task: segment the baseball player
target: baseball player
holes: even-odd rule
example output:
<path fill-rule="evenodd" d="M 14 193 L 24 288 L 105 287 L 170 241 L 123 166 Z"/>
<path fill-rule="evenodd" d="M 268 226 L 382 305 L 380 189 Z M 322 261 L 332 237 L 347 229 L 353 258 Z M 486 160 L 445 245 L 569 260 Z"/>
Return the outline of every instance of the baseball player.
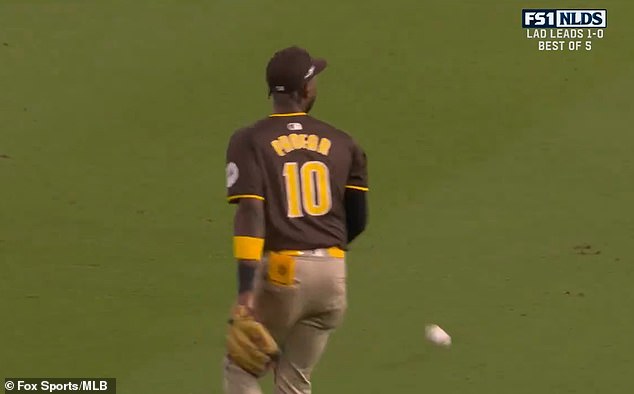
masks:
<path fill-rule="evenodd" d="M 224 390 L 226 394 L 261 394 L 258 378 L 273 368 L 276 394 L 311 394 L 311 373 L 323 353 L 330 334 L 341 324 L 347 304 L 345 255 L 348 245 L 365 229 L 367 218 L 367 196 L 368 187 L 366 157 L 363 151 L 347 133 L 308 115 L 316 99 L 316 76 L 326 68 L 326 60 L 312 58 L 305 49 L 290 47 L 277 52 L 269 61 L 266 71 L 266 78 L 273 103 L 273 114 L 233 133 L 228 146 L 226 170 L 229 203 L 237 204 L 234 220 L 234 254 L 237 261 L 238 293 L 229 326 L 224 373 Z"/>

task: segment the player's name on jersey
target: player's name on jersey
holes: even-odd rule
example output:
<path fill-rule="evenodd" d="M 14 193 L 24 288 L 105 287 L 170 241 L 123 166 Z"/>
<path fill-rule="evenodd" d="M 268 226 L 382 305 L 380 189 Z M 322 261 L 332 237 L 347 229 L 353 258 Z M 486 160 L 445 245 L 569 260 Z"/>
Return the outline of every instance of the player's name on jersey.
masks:
<path fill-rule="evenodd" d="M 288 153 L 300 149 L 304 149 L 320 153 L 325 156 L 328 156 L 332 145 L 330 139 L 313 134 L 301 134 L 293 133 L 286 135 L 282 135 L 270 142 L 277 155 L 284 156 Z"/>
<path fill-rule="evenodd" d="M 594 38 L 597 33 L 591 31 L 587 31 L 583 29 L 534 29 L 530 30 L 526 29 L 526 37 L 530 39 L 575 39 Z"/>

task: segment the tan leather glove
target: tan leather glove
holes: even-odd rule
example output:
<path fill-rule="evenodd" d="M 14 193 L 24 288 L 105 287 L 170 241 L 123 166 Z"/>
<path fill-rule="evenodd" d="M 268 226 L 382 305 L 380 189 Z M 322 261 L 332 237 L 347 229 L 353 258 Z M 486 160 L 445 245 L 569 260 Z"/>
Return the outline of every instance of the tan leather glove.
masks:
<path fill-rule="evenodd" d="M 277 357 L 279 353 L 279 349 L 277 344 L 264 325 L 254 319 L 254 318 L 247 308 L 243 306 L 237 306 L 233 311 L 227 336 L 227 348 L 229 356 L 234 363 L 246 371 L 258 377 L 265 373 L 272 363 Z"/>

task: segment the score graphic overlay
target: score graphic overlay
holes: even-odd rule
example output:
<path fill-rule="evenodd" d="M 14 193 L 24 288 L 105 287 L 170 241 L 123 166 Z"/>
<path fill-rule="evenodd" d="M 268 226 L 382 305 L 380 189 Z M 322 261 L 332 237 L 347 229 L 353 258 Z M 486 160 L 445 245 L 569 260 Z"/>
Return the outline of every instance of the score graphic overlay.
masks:
<path fill-rule="evenodd" d="M 601 40 L 604 36 L 604 31 L 607 27 L 607 9 L 522 9 L 522 26 L 525 30 L 527 39 L 534 40 L 540 51 L 592 51 L 594 40 Z"/>

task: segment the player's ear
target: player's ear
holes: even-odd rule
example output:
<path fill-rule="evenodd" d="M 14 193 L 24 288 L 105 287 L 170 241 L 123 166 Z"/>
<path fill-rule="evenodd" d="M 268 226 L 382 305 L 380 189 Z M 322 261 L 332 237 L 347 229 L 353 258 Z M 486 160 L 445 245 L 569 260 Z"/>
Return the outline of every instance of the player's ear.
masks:
<path fill-rule="evenodd" d="M 301 99 L 305 99 L 309 97 L 309 87 L 308 83 L 304 83 L 300 92 Z"/>

